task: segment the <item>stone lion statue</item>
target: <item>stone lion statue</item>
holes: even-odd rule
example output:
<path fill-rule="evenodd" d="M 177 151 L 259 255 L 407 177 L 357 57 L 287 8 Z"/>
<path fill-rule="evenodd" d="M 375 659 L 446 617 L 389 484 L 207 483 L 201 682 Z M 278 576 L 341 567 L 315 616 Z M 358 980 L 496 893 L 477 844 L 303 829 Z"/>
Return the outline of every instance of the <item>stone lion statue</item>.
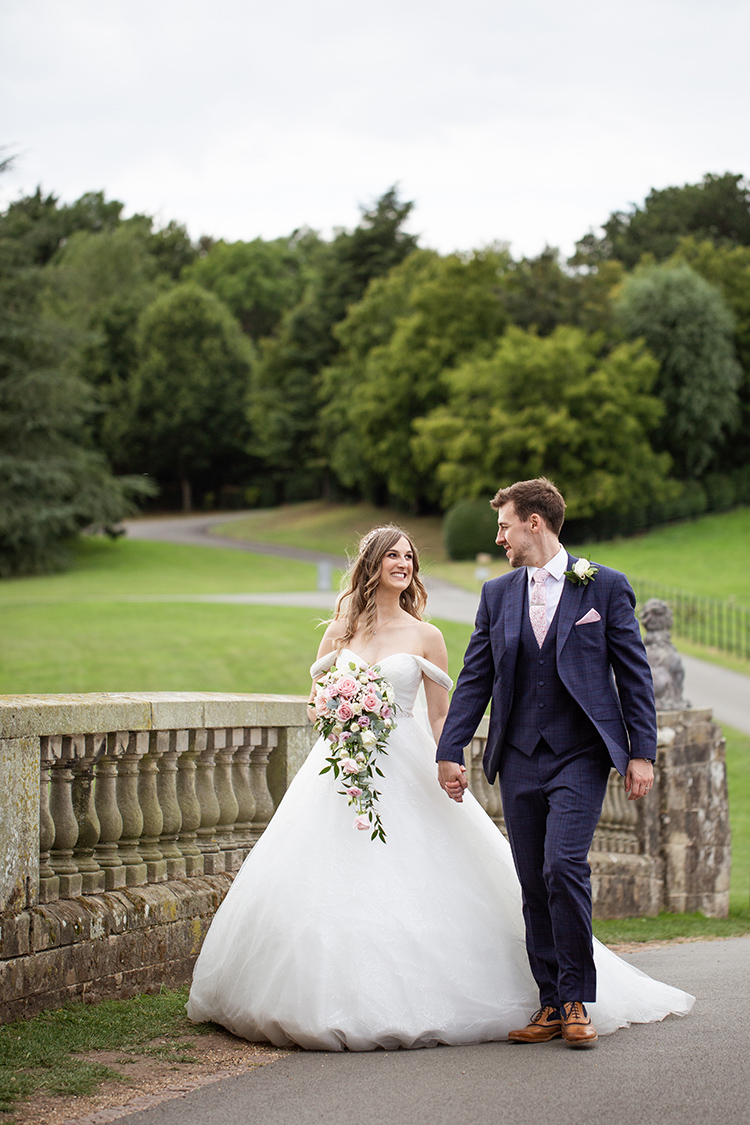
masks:
<path fill-rule="evenodd" d="M 691 706 L 683 695 L 684 671 L 681 658 L 671 641 L 671 632 L 673 621 L 672 610 L 666 602 L 652 597 L 646 603 L 639 618 L 646 629 L 644 641 L 649 662 L 652 670 L 657 711 L 680 710 Z"/>

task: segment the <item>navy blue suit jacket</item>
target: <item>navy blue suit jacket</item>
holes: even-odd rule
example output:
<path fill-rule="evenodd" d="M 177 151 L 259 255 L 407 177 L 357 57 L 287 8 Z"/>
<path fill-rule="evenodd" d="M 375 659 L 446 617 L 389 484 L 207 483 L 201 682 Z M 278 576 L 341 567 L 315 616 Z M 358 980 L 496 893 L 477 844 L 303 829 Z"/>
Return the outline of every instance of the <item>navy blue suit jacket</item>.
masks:
<path fill-rule="evenodd" d="M 656 716 L 651 672 L 635 614 L 635 596 L 624 574 L 600 565 L 595 578 L 578 586 L 566 579 L 557 610 L 556 660 L 558 673 L 565 687 L 597 729 L 618 772 L 625 774 L 630 757 L 656 758 Z M 515 667 L 525 603 L 527 571 L 522 567 L 483 585 L 474 631 L 470 640 L 437 751 L 437 760 L 463 761 L 463 750 L 470 742 L 491 700 L 489 731 L 483 765 L 489 783 L 493 783 L 498 772 L 514 690 Z M 600 614 L 599 622 L 575 625 L 592 608 Z M 569 569 L 577 559 L 569 555 Z"/>

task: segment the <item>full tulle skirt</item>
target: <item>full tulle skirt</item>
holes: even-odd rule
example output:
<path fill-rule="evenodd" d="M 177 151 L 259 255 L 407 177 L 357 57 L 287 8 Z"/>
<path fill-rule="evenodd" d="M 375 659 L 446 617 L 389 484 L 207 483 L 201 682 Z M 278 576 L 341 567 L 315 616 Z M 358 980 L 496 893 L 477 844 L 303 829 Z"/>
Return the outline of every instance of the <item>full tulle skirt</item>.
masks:
<path fill-rule="evenodd" d="M 235 879 L 212 924 L 195 967 L 188 1008 L 191 1021 L 214 1021 L 247 1040 L 325 1050 L 415 1047 L 500 1040 L 525 1023 L 540 1003 L 526 954 L 520 890 L 507 841 L 470 793 L 461 804 L 450 801 L 437 784 L 433 740 L 414 718 L 402 716 L 389 741 L 379 805 L 388 843 L 384 844 L 353 828 L 354 814 L 331 774 L 320 776 L 328 749 L 320 739 L 298 773 L 269 825 Z M 689 1011 L 694 998 L 676 988 L 654 981 L 597 942 L 598 999 L 588 1008 L 600 1033 Z"/>

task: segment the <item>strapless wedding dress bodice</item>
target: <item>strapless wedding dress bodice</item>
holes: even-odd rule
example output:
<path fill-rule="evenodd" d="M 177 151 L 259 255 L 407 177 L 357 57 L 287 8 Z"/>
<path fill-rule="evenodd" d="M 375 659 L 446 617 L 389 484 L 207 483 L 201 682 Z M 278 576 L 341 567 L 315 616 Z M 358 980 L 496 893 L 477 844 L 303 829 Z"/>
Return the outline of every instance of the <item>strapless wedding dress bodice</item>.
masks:
<path fill-rule="evenodd" d="M 219 908 L 196 964 L 188 1008 L 192 1021 L 214 1020 L 247 1040 L 325 1050 L 389 1048 L 472 1043 L 506 1038 L 509 1031 L 524 1025 L 539 1004 L 526 953 L 520 890 L 507 841 L 469 793 L 460 805 L 448 799 L 437 783 L 434 739 L 412 714 L 424 675 L 448 689 L 450 677 L 422 657 L 397 652 L 378 661 L 382 673 L 395 687 L 397 721 L 382 761 L 379 808 L 388 843 L 384 844 L 352 828 L 353 814 L 331 774 L 321 775 L 329 745 L 318 740 Z M 694 998 L 644 975 L 597 942 L 598 1000 L 588 1008 L 602 1035 L 633 1022 L 647 1022 L 689 1011 Z M 310 670 L 315 677 L 333 664 L 367 666 L 356 653 L 347 650 L 318 660 Z"/>

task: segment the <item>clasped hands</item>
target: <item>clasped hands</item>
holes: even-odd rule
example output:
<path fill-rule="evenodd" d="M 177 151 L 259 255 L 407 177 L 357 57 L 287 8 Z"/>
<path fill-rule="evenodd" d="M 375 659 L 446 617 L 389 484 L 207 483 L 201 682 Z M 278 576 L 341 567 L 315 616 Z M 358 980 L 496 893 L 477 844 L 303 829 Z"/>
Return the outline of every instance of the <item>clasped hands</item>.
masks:
<path fill-rule="evenodd" d="M 441 787 L 449 797 L 459 803 L 463 802 L 463 794 L 468 785 L 465 767 L 456 762 L 441 760 L 438 764 L 438 779 Z"/>

